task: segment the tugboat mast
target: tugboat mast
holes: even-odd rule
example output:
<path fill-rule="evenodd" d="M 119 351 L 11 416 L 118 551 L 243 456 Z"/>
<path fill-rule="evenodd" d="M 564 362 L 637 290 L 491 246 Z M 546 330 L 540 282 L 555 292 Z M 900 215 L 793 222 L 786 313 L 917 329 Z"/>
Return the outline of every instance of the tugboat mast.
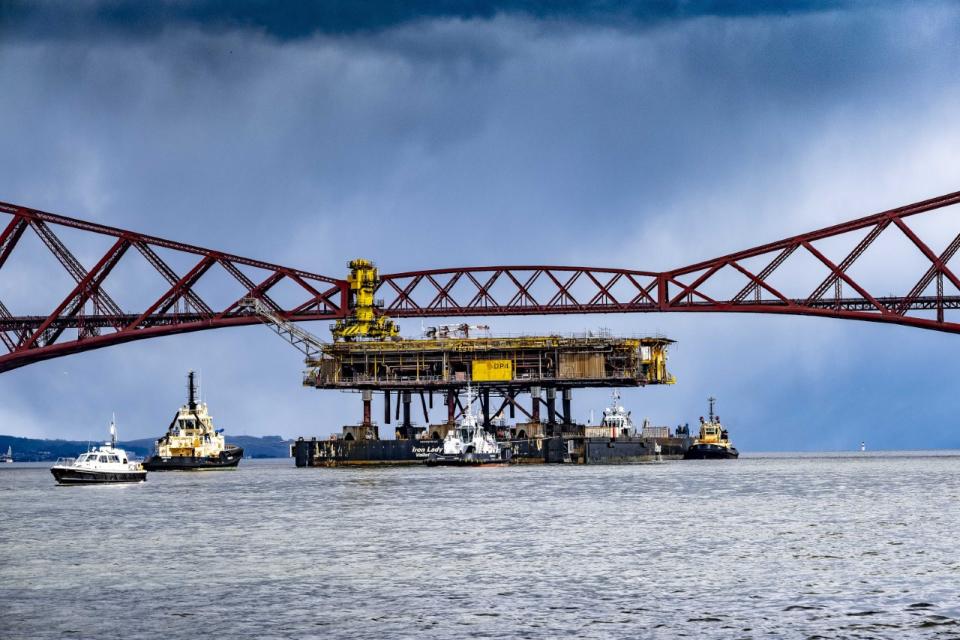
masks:
<path fill-rule="evenodd" d="M 716 398 L 712 396 L 708 398 L 709 406 L 709 422 L 711 423 L 715 422 L 714 406 Z"/>
<path fill-rule="evenodd" d="M 196 397 L 195 372 L 191 370 L 188 373 L 188 403 L 190 410 L 196 410 L 197 406 Z"/>

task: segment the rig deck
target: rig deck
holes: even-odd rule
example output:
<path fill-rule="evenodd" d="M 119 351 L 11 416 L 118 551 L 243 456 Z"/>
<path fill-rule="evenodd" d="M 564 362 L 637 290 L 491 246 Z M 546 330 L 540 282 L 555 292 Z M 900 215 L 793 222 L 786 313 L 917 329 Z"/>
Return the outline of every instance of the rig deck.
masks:
<path fill-rule="evenodd" d="M 322 389 L 421 390 L 459 389 L 469 382 L 476 387 L 510 388 L 515 391 L 528 390 L 532 387 L 623 387 L 673 383 L 675 378 L 666 371 L 667 347 L 674 341 L 661 337 L 625 338 L 585 334 L 580 336 L 471 337 L 467 338 L 402 339 L 348 342 L 342 341 L 326 345 L 320 358 L 308 362 L 304 385 Z"/>

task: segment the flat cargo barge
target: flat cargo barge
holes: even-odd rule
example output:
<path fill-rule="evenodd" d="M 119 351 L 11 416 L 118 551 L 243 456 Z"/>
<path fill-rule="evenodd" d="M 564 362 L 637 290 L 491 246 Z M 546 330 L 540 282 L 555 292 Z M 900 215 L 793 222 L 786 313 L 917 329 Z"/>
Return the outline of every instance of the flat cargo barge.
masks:
<path fill-rule="evenodd" d="M 498 440 L 503 447 L 510 449 L 512 464 L 617 464 L 650 462 L 660 459 L 682 459 L 689 445 L 689 439 L 679 438 L 662 439 L 635 437 L 585 437 L 581 428 L 580 432 L 568 432 L 558 435 L 542 435 L 520 439 Z M 318 467 L 425 464 L 431 454 L 442 454 L 442 441 L 435 439 L 397 439 L 393 440 L 332 438 L 328 439 L 300 439 L 291 445 L 291 453 L 297 467 Z"/>

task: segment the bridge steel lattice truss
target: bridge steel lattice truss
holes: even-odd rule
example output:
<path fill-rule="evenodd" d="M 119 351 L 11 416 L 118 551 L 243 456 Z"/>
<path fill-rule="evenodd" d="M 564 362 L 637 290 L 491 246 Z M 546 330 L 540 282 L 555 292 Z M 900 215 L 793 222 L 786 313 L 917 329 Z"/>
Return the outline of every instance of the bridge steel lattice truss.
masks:
<path fill-rule="evenodd" d="M 425 270 L 383 275 L 377 294 L 383 301 L 383 312 L 395 318 L 650 312 L 728 312 L 803 315 L 880 322 L 960 334 L 960 323 L 945 319 L 944 310 L 960 309 L 960 279 L 947 265 L 960 247 L 960 233 L 938 254 L 908 225 L 908 218 L 960 203 L 960 191 L 661 273 L 627 269 L 560 266 L 498 266 Z M 345 280 L 2 202 L 0 212 L 10 216 L 0 238 L 0 291 L 3 286 L 3 268 L 28 229 L 35 233 L 75 284 L 55 307 L 35 315 L 16 315 L 0 300 L 0 337 L 7 352 L 0 356 L 0 372 L 57 357 L 141 339 L 215 328 L 256 324 L 261 320 L 241 301 L 248 296 L 257 298 L 279 316 L 292 321 L 333 320 L 349 315 L 348 285 Z M 899 295 L 878 295 L 850 276 L 850 268 L 882 234 L 900 231 L 925 258 L 929 266 L 917 273 L 914 286 Z M 149 307 L 133 312 L 122 309 L 107 292 L 111 275 L 131 249 L 142 255 L 168 286 Z M 84 267 L 53 230 L 59 226 L 108 237 L 113 244 L 91 267 Z M 217 264 L 235 279 L 243 293 L 224 308 L 213 308 L 196 292 L 197 285 Z M 813 290 L 773 286 L 775 272 L 805 253 L 826 274 Z M 858 241 L 839 262 L 829 259 L 815 243 L 843 236 Z M 271 290 L 286 280 L 302 298 L 297 304 L 281 305 L 271 297 Z M 185 273 L 177 273 L 157 250 L 179 254 L 193 265 Z M 739 283 L 731 286 L 729 274 L 736 272 Z M 952 295 L 944 295 L 945 280 Z M 45 288 L 43 281 L 28 286 Z"/>

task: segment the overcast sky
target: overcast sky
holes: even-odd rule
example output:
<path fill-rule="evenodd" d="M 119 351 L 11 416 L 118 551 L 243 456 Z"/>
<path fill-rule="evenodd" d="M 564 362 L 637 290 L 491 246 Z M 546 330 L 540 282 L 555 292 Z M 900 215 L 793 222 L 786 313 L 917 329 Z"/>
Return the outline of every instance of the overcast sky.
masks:
<path fill-rule="evenodd" d="M 0 199 L 340 277 L 351 257 L 372 257 L 384 271 L 506 263 L 580 264 L 658 270 L 671 268 L 960 188 L 960 7 L 947 2 L 655 2 L 619 3 L 477 2 L 451 9 L 447 2 L 331 2 L 282 7 L 272 2 L 89 2 L 0 3 Z M 606 326 L 623 333 L 662 332 L 678 340 L 670 362 L 677 386 L 624 392 L 626 406 L 657 424 L 694 423 L 712 394 L 741 451 L 851 449 L 864 439 L 871 448 L 960 447 L 959 336 L 891 326 L 808 318 L 673 314 L 492 319 L 494 331 L 564 331 Z M 233 434 L 326 435 L 359 418 L 359 397 L 300 388 L 301 356 L 261 326 L 144 341 L 32 365 L 0 376 L 0 433 L 83 439 L 100 437 L 115 410 L 123 438 L 159 436 L 181 402 L 186 369 L 200 369 L 215 421 Z M 0 273 L 0 298 L 16 314 L 42 313 L 71 286 L 30 233 Z M 892 290 L 920 276 L 892 244 L 862 272 Z M 109 289 L 124 309 L 143 310 L 142 268 L 132 265 Z M 956 206 L 926 225 L 934 244 L 948 242 L 960 213 Z M 603 391 L 576 394 L 573 407 L 581 420 L 604 406 Z M 97 257 L 97 244 L 63 232 L 63 239 L 89 267 Z M 417 334 L 420 321 L 401 321 L 405 334 Z M 327 336 L 325 322 L 307 328 Z"/>

